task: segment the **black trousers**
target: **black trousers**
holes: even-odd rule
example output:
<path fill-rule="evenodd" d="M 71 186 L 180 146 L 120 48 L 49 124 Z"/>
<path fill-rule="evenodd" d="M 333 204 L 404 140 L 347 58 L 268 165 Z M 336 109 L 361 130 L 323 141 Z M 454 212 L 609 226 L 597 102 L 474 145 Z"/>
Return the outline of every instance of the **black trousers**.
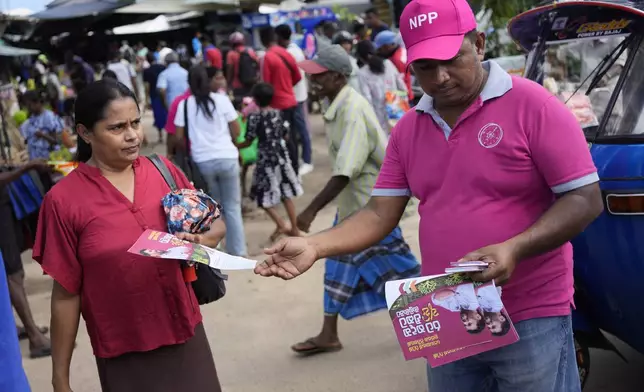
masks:
<path fill-rule="evenodd" d="M 296 126 L 295 125 L 295 112 L 298 106 L 294 106 L 294 107 L 286 109 L 281 110 L 282 117 L 283 121 L 288 122 L 289 126 L 289 131 L 287 143 L 287 147 L 292 166 L 296 174 L 300 173 L 299 172 L 299 134 Z"/>

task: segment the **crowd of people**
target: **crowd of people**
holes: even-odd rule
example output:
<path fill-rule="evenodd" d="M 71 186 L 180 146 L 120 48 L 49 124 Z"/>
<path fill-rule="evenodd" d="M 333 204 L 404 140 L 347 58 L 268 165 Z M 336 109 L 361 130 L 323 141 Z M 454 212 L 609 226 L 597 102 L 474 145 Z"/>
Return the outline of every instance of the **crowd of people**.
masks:
<path fill-rule="evenodd" d="M 51 343 L 32 319 L 25 294 L 19 249 L 2 246 L 12 302 L 25 327 L 17 333 L 30 339 L 31 357 L 52 355 L 54 392 L 71 392 L 70 365 L 81 314 L 86 323 L 103 391 L 221 391 L 196 295 L 189 284 L 196 279 L 195 266 L 180 263 L 139 261 L 143 256 L 126 252 L 145 229 L 167 231 L 167 217 L 159 201 L 172 189 L 157 166 L 140 154 L 146 142 L 141 115 L 150 107 L 160 143 L 165 139 L 168 155 L 161 159 L 179 189 L 202 189 L 222 206 L 222 217 L 202 232 L 178 233 L 179 238 L 213 247 L 222 247 L 231 255 L 248 256 L 242 208 L 246 169 L 254 164 L 249 195 L 275 224 L 266 258 L 255 270 L 256 274 L 291 279 L 307 271 L 317 259 L 326 258 L 324 281 L 324 319 L 319 333 L 292 346 L 294 352 L 307 355 L 343 349 L 338 332 L 338 318 L 350 319 L 385 308 L 384 285 L 390 280 L 441 273 L 450 262 L 460 259 L 488 261 L 490 267 L 473 279 L 504 283 L 503 300 L 522 340 L 516 344 L 429 370 L 430 390 L 493 391 L 501 382 L 510 390 L 569 392 L 579 391 L 571 326 L 572 280 L 570 240 L 602 211 L 597 174 L 577 122 L 565 106 L 536 84 L 510 75 L 492 61 L 483 62 L 485 36 L 477 32 L 475 17 L 466 1 L 412 0 L 401 16 L 401 35 L 392 32 L 370 9 L 365 20 L 372 33 L 339 31 L 333 22 L 323 23 L 316 57 L 308 60 L 293 41 L 290 26 L 264 27 L 259 32 L 262 50 L 251 49 L 240 31 L 229 36 L 230 51 L 222 52 L 211 39 L 197 32 L 191 44 L 193 55 L 188 57 L 186 44 L 173 50 L 160 42 L 155 51 L 122 42 L 98 76 L 82 58 L 69 53 L 65 64 L 76 95 L 74 107 L 65 106 L 60 88 L 47 95 L 46 86 L 57 84 L 49 77 L 46 57 L 39 60 L 40 88 L 23 96 L 29 115 L 22 127 L 31 163 L 0 176 L 3 185 L 35 168 L 44 174 L 51 149 L 63 148 L 62 133 L 74 131 L 77 168 L 45 192 L 34 238 L 33 257 L 53 279 Z M 307 116 L 310 92 L 321 99 L 332 174 L 323 188 L 299 214 L 292 200 L 303 194 L 302 177 L 314 170 Z M 412 196 L 420 200 L 422 267 L 411 252 L 398 225 Z M 396 125 L 390 119 L 390 95 L 412 102 L 411 69 L 426 94 Z M 320 211 L 333 201 L 338 205 L 334 228 L 304 238 Z M 435 11 L 442 17 L 412 30 L 405 20 Z M 257 142 L 257 157 L 244 162 L 243 152 Z M 276 208 L 282 203 L 289 219 L 284 220 Z M 73 113 L 73 127 L 61 117 Z"/>
<path fill-rule="evenodd" d="M 101 329 L 120 329 L 102 315 L 114 311 L 113 319 L 128 319 L 125 311 L 103 309 L 106 304 L 88 305 L 96 294 L 83 279 L 94 279 L 77 270 L 89 260 L 96 261 L 96 253 L 83 254 L 85 240 L 96 245 L 105 258 L 111 254 L 99 244 L 112 223 L 127 221 L 124 210 L 135 217 L 141 227 L 164 228 L 156 222 L 160 217 L 132 214 L 133 209 L 145 211 L 145 203 L 160 199 L 149 194 L 155 186 L 127 180 L 147 166 L 132 158 L 148 143 L 141 129 L 141 114 L 151 109 L 159 143 L 166 142 L 168 166 L 175 164 L 184 171 L 173 171 L 182 187 L 200 186 L 223 206 L 223 220 L 226 226 L 223 247 L 231 255 L 248 256 L 242 210 L 246 172 L 251 163 L 255 166 L 248 194 L 275 224 L 271 242 L 284 235 L 299 236 L 308 231 L 317 213 L 333 199 L 339 198 L 338 221 L 345 218 L 365 204 L 383 158 L 390 128 L 385 107 L 385 92 L 389 89 L 407 92 L 403 73 L 386 57 L 396 49 L 365 38 L 357 52 L 355 36 L 328 22 L 321 30 L 331 36 L 328 45 L 320 44 L 318 58 L 323 60 L 316 70 L 334 70 L 336 78 L 305 77 L 305 54 L 291 39 L 293 32 L 288 25 L 260 29 L 261 51 L 248 47 L 245 34 L 235 32 L 229 36 L 230 51 L 223 52 L 206 35 L 195 34 L 192 58 L 160 41 L 155 50 L 123 41 L 120 47 L 113 47 L 105 64 L 92 66 L 80 57 L 68 51 L 61 72 L 45 54 L 38 57 L 31 73 L 35 83 L 19 98 L 26 115 L 21 127 L 30 161 L 7 176 L 9 182 L 29 171 L 39 170 L 46 196 L 37 221 L 33 256 L 56 282 L 52 299 L 52 344 L 46 335 L 49 329 L 34 324 L 24 290 L 24 278 L 17 239 L 8 237 L 2 248 L 14 305 L 24 326 L 17 330 L 21 338 L 29 338 L 32 358 L 54 354 L 56 388 L 64 391 L 79 313 L 86 318 L 94 347 L 97 358 L 106 359 L 187 340 L 190 333 L 156 325 L 160 336 L 135 344 L 117 334 L 107 341 L 99 339 Z M 360 270 L 350 267 L 357 255 L 335 260 L 336 272 L 328 276 L 327 286 L 346 284 L 342 291 L 327 289 L 325 296 L 325 319 L 321 335 L 292 346 L 300 354 L 338 349 L 337 316 L 352 318 L 384 307 L 384 277 L 406 277 L 418 274 L 419 266 L 397 228 L 386 242 L 374 249 L 374 256 L 362 257 Z M 293 199 L 303 194 L 302 177 L 314 170 L 308 120 L 309 92 L 324 99 L 326 121 L 333 129 L 330 150 L 335 172 L 325 188 L 303 212 L 297 213 Z M 104 193 L 95 200 L 111 206 L 98 216 L 71 216 L 54 201 L 79 187 Z M 61 149 L 76 153 L 77 168 L 54 188 L 47 165 L 53 151 Z M 100 360 L 99 369 L 104 388 L 116 381 L 104 375 L 108 368 L 113 375 L 116 364 Z M 353 295 L 363 283 L 359 277 L 369 270 L 374 291 Z M 256 158 L 251 162 L 242 161 L 240 152 L 257 142 Z M 70 243 L 71 248 L 44 253 L 44 245 L 61 242 Z M 185 317 L 190 329 L 199 324 L 195 315 L 182 314 L 178 307 L 177 318 Z M 284 220 L 275 207 L 283 203 L 289 219 Z M 98 278 L 116 270 L 92 272 Z M 137 370 L 131 363 L 118 371 Z M 119 253 L 118 240 L 108 242 Z M 351 137 L 344 137 L 346 128 L 353 130 Z M 123 229 L 123 243 L 131 240 Z M 219 246 L 219 239 L 204 243 Z M 181 166 L 188 161 L 193 171 Z M 84 218 L 94 223 L 85 228 Z M 89 203 L 82 209 L 95 210 Z M 189 173 L 190 183 L 182 174 Z M 186 296 L 187 304 L 195 298 Z M 383 34 L 394 34 L 383 28 Z"/>

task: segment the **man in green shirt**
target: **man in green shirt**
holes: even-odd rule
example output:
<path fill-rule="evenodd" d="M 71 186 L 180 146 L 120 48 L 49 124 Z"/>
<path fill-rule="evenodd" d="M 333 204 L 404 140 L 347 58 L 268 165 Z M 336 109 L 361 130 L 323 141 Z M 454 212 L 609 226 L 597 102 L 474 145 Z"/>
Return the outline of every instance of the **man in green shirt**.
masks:
<path fill-rule="evenodd" d="M 321 97 L 329 98 L 330 105 L 324 116 L 329 145 L 329 156 L 332 162 L 332 176 L 324 188 L 298 217 L 299 230 L 308 231 L 318 212 L 334 199 L 338 199 L 337 223 L 364 207 L 368 201 L 382 164 L 387 143 L 387 135 L 382 129 L 370 103 L 347 83 L 353 69 L 348 53 L 339 45 L 333 45 L 320 51 L 315 59 L 300 62 L 299 66 L 311 77 L 311 85 Z M 324 319 L 321 334 L 291 347 L 296 353 L 312 354 L 342 349 L 337 330 L 338 315 L 348 319 L 386 308 L 384 286 L 386 281 L 417 276 L 419 272 L 419 265 L 403 238 L 400 228 L 396 227 L 387 238 L 374 246 L 357 254 L 348 255 L 326 260 L 325 268 Z"/>

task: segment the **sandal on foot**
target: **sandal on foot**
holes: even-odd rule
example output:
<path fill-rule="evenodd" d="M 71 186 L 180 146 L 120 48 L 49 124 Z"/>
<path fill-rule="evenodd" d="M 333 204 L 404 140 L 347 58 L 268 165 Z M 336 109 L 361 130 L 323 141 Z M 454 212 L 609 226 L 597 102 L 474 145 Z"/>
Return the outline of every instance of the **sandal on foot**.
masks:
<path fill-rule="evenodd" d="M 330 346 L 321 346 L 316 343 L 315 338 L 311 338 L 299 343 L 295 344 L 290 348 L 296 353 L 305 356 L 313 355 L 323 353 L 327 353 L 340 351 L 343 347 L 341 343 L 337 343 Z M 297 346 L 307 345 L 309 347 L 303 348 Z"/>
<path fill-rule="evenodd" d="M 30 358 L 33 359 L 41 358 L 51 356 L 51 349 L 50 345 L 45 347 L 41 347 L 32 349 L 30 349 Z"/>

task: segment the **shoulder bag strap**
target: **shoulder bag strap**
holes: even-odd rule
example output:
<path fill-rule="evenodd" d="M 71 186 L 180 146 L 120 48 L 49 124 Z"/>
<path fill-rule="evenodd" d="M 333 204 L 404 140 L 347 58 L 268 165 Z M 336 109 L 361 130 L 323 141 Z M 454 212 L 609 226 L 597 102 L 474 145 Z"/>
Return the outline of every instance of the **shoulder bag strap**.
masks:
<path fill-rule="evenodd" d="M 294 71 L 293 68 L 289 62 L 288 63 L 287 59 L 280 54 L 276 53 L 287 67 L 293 75 Z"/>
<path fill-rule="evenodd" d="M 178 190 L 178 187 L 174 178 L 170 172 L 165 162 L 155 153 L 148 157 L 147 157 L 154 165 L 159 172 L 162 176 L 167 184 L 173 192 Z"/>
<path fill-rule="evenodd" d="M 190 141 L 188 127 L 189 122 L 188 121 L 189 116 L 188 113 L 188 108 L 189 98 L 193 96 L 191 95 L 184 100 L 184 136 L 186 144 L 186 151 L 189 157 L 190 151 Z"/>

